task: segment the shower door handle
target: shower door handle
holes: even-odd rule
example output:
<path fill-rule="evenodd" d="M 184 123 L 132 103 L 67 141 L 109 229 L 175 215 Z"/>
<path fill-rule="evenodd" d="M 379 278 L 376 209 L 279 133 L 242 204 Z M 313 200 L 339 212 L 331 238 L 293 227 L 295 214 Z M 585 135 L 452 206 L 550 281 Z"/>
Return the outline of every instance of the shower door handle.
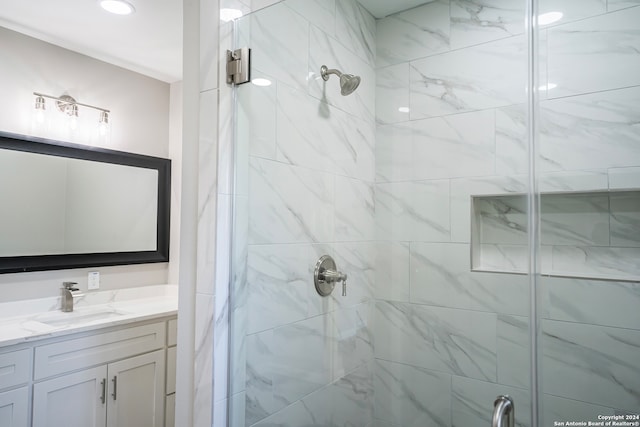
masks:
<path fill-rule="evenodd" d="M 494 402 L 494 408 L 492 420 L 492 427 L 515 427 L 514 420 L 514 413 L 515 411 L 513 399 L 507 395 L 499 395 Z"/>

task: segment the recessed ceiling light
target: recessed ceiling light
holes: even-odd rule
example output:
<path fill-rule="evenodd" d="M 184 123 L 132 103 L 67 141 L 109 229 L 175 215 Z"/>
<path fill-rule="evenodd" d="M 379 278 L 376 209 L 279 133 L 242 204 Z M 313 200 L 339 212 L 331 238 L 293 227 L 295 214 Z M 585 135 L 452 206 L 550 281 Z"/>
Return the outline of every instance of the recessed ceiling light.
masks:
<path fill-rule="evenodd" d="M 408 113 L 410 112 L 410 108 L 408 107 L 399 107 L 398 110 L 399 112 L 404 113 Z"/>
<path fill-rule="evenodd" d="M 100 4 L 102 8 L 111 13 L 122 15 L 127 15 L 132 14 L 135 10 L 134 6 L 130 3 L 124 0 L 101 0 Z"/>
<path fill-rule="evenodd" d="M 563 13 L 558 11 L 552 11 L 554 12 L 543 13 L 545 14 L 538 15 L 538 24 L 542 26 L 550 24 L 560 20 L 563 16 Z"/>
<path fill-rule="evenodd" d="M 237 9 L 226 8 L 222 8 L 221 10 L 220 8 L 220 19 L 224 22 L 229 22 L 239 18 L 243 16 L 243 12 L 241 10 Z"/>

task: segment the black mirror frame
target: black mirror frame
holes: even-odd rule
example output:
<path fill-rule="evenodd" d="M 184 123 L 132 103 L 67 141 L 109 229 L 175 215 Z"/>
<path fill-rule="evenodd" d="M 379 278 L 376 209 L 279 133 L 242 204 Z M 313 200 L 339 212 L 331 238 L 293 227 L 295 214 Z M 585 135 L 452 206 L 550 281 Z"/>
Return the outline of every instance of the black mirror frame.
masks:
<path fill-rule="evenodd" d="M 167 159 L 63 142 L 28 136 L 0 132 L 0 149 L 19 151 L 123 165 L 158 170 L 158 190 L 156 251 L 142 251 L 68 254 L 0 257 L 0 274 L 11 273 L 67 269 L 165 262 L 169 261 L 169 252 L 171 161 Z"/>

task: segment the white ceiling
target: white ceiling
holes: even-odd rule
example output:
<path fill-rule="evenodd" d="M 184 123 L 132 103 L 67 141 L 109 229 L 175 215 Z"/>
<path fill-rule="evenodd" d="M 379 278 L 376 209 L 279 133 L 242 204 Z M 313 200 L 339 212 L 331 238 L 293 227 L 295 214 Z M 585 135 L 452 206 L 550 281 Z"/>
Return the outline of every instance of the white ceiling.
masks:
<path fill-rule="evenodd" d="M 136 7 L 136 13 L 128 16 L 113 15 L 102 10 L 97 0 L 0 0 L 0 25 L 5 27 L 63 47 L 170 83 L 181 80 L 182 70 L 182 0 L 129 0 Z"/>
<path fill-rule="evenodd" d="M 113 15 L 102 10 L 97 0 L 0 0 L 0 25 L 5 27 L 54 44 L 170 83 L 181 80 L 182 72 L 182 0 L 131 0 L 137 11 L 129 16 Z M 358 0 L 378 19 L 422 4 L 430 0 Z"/>

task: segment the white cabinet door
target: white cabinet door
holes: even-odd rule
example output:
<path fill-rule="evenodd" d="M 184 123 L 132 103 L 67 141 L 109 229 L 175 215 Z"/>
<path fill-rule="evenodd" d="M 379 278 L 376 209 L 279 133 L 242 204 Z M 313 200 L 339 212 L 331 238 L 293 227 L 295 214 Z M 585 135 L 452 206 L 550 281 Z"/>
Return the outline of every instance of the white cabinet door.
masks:
<path fill-rule="evenodd" d="M 23 387 L 18 389 L 0 393 L 0 426 L 5 427 L 28 427 L 28 387 Z"/>
<path fill-rule="evenodd" d="M 106 392 L 103 381 L 107 378 L 107 366 L 100 366 L 95 368 L 82 371 L 34 384 L 33 407 L 33 427 L 104 427 L 106 414 L 103 390 Z"/>
<path fill-rule="evenodd" d="M 159 350 L 154 352 L 112 363 L 108 365 L 108 376 L 109 380 L 107 412 L 107 427 L 164 427 L 164 418 L 165 350 Z"/>

